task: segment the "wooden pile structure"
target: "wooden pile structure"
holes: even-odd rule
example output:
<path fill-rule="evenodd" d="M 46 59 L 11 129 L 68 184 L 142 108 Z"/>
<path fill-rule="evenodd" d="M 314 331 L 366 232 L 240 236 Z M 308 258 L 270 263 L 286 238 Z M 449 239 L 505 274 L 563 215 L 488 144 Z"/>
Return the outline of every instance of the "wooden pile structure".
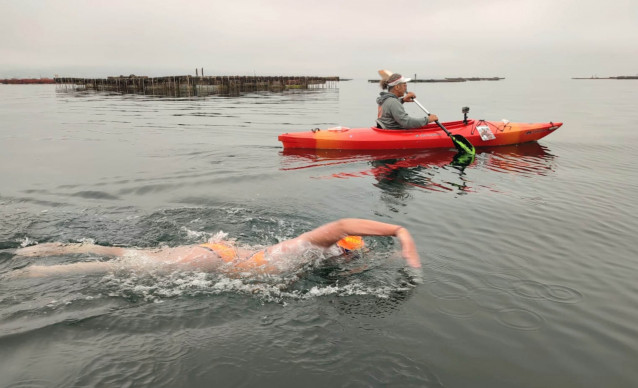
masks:
<path fill-rule="evenodd" d="M 67 78 L 59 77 L 54 79 L 59 89 L 64 90 L 88 90 L 112 92 L 181 97 L 196 96 L 204 96 L 213 94 L 230 95 L 238 95 L 245 92 L 266 91 L 281 91 L 291 89 L 336 88 L 340 77 L 292 76 L 177 76 L 153 77 L 131 75 L 129 76 L 109 77 L 105 79 L 87 78 Z"/>
<path fill-rule="evenodd" d="M 54 84 L 55 82 L 53 79 L 49 78 L 35 78 L 19 79 L 13 78 L 11 79 L 0 79 L 0 84 Z"/>

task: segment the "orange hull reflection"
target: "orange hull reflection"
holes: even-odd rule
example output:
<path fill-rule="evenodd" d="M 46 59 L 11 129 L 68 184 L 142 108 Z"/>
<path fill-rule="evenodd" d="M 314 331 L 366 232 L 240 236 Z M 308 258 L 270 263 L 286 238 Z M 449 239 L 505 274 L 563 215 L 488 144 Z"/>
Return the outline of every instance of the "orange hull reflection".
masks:
<path fill-rule="evenodd" d="M 451 167 L 462 181 L 463 191 L 471 191 L 465 172 L 468 169 L 480 169 L 520 175 L 548 175 L 554 170 L 553 163 L 554 157 L 547 148 L 535 142 L 517 145 L 482 148 L 478 151 L 474 159 L 458 159 L 459 154 L 454 150 L 429 150 L 417 152 L 401 150 L 369 151 L 287 149 L 282 151 L 282 170 L 296 170 L 314 168 L 335 170 L 343 164 L 343 170 L 316 177 L 323 179 L 335 178 L 344 179 L 373 176 L 379 184 L 404 184 L 437 191 L 454 191 L 459 189 L 459 184 L 437 183 L 433 177 L 437 169 L 450 170 Z M 353 172 L 349 167 L 353 164 L 363 162 L 369 164 L 370 168 Z"/>

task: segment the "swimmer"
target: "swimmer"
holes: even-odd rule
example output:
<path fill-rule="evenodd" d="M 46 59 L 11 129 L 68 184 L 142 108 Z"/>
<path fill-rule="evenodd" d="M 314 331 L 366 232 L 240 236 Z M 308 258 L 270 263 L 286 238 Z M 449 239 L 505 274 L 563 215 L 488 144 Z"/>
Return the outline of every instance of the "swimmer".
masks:
<path fill-rule="evenodd" d="M 321 226 L 294 238 L 257 251 L 239 248 L 225 242 L 208 243 L 157 249 L 147 249 L 112 247 L 89 244 L 77 244 L 45 243 L 18 249 L 14 252 L 19 256 L 33 257 L 74 254 L 92 254 L 112 258 L 135 257 L 144 257 L 151 261 L 187 270 L 215 271 L 230 274 L 250 273 L 255 274 L 279 274 L 290 268 L 290 257 L 301 257 L 311 249 L 319 249 L 326 257 L 345 254 L 363 248 L 362 236 L 394 236 L 399 240 L 402 250 L 402 256 L 410 267 L 418 268 L 422 265 L 413 239 L 408 230 L 398 225 L 363 219 L 341 219 Z M 112 261 L 99 261 L 45 266 L 33 265 L 20 270 L 20 276 L 39 277 L 73 273 L 98 273 L 109 272 L 117 267 Z"/>

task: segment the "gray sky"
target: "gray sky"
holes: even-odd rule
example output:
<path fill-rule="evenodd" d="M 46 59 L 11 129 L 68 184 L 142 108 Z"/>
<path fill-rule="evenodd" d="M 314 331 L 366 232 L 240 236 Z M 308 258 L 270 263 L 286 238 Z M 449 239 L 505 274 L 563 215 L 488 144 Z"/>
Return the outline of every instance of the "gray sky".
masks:
<path fill-rule="evenodd" d="M 99 77 L 134 74 L 152 76 L 194 74 L 196 68 L 204 68 L 206 75 L 334 75 L 349 78 L 375 78 L 380 67 L 424 78 L 463 76 L 548 77 L 638 75 L 638 0 L 408 0 L 237 0 L 233 1 L 173 0 L 0 0 L 0 78 L 61 75 L 66 76 Z"/>

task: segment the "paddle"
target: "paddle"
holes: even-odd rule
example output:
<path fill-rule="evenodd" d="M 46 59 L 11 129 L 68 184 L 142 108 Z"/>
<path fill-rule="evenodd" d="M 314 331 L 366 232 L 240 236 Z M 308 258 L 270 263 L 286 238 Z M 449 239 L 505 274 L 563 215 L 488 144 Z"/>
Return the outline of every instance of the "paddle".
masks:
<path fill-rule="evenodd" d="M 454 135 L 449 132 L 437 119 L 435 123 L 450 137 L 453 142 L 454 146 L 461 152 L 466 153 L 470 155 L 475 155 L 475 148 L 466 138 L 461 135 Z M 422 105 L 415 99 L 411 99 L 428 115 L 430 114 L 426 108 Z"/>
<path fill-rule="evenodd" d="M 384 69 L 380 70 L 378 72 L 382 79 L 382 80 L 386 80 L 393 74 L 391 71 Z"/>

